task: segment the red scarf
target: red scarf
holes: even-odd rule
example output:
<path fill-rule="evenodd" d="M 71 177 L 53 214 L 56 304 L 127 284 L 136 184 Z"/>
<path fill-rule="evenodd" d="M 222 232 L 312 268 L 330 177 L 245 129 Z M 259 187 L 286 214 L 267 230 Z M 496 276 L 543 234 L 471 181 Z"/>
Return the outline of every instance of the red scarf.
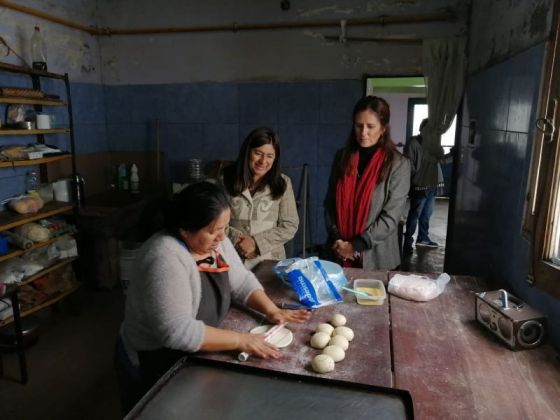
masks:
<path fill-rule="evenodd" d="M 354 152 L 350 158 L 351 171 L 350 172 L 345 169 L 338 181 L 336 191 L 337 226 L 342 239 L 345 241 L 350 241 L 364 231 L 366 222 L 371 206 L 373 195 L 385 156 L 384 150 L 380 148 L 374 154 L 359 180 L 357 174 L 358 174 L 359 152 Z M 361 255 L 360 258 L 355 260 L 353 264 L 342 264 L 345 266 L 356 266 L 361 267 Z"/>

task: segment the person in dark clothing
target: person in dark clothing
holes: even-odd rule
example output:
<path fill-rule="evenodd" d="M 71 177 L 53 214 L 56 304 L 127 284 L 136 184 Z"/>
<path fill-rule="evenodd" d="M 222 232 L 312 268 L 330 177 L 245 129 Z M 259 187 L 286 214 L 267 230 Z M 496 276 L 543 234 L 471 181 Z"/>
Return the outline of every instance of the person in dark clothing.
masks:
<path fill-rule="evenodd" d="M 438 188 L 443 186 L 443 174 L 439 163 L 444 154 L 443 148 L 440 146 L 436 157 L 426 151 L 422 144 L 422 134 L 413 137 L 404 149 L 404 155 L 410 159 L 411 165 L 411 174 L 410 207 L 407 218 L 406 225 L 406 230 L 404 235 L 403 254 L 408 255 L 412 253 L 412 246 L 414 242 L 413 236 L 418 225 L 418 234 L 416 240 L 416 247 L 422 247 L 437 248 L 438 244 L 430 239 L 429 232 L 429 222 L 432 215 Z M 420 125 L 420 134 L 422 130 L 427 124 L 429 119 L 424 119 Z"/>

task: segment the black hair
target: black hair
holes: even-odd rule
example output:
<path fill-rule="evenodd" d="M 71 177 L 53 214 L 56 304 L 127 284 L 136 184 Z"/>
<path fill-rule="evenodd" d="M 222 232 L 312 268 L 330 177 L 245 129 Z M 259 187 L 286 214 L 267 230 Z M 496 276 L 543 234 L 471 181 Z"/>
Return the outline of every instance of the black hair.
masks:
<path fill-rule="evenodd" d="M 385 158 L 381 168 L 381 172 L 378 178 L 378 183 L 386 179 L 391 169 L 394 155 L 396 147 L 392 140 L 389 126 L 390 118 L 390 108 L 388 103 L 382 98 L 375 96 L 363 96 L 356 104 L 353 111 L 352 127 L 347 141 L 342 153 L 342 157 L 340 162 L 341 174 L 351 170 L 350 159 L 352 154 L 359 149 L 359 144 L 355 136 L 354 123 L 357 114 L 364 111 L 368 110 L 375 113 L 385 131 L 380 138 L 378 143 L 380 147 L 384 149 L 385 153 Z"/>
<path fill-rule="evenodd" d="M 264 176 L 257 187 L 257 190 L 261 190 L 268 185 L 271 191 L 272 198 L 276 200 L 282 196 L 286 190 L 287 186 L 286 181 L 282 178 L 280 168 L 280 142 L 278 137 L 273 130 L 267 127 L 258 127 L 251 131 L 242 144 L 238 157 L 235 163 L 224 170 L 224 184 L 227 190 L 232 196 L 236 196 L 242 193 L 246 189 L 255 187 L 249 165 L 251 149 L 257 148 L 267 144 L 273 145 L 275 153 L 275 158 L 272 167 Z"/>
<path fill-rule="evenodd" d="M 207 226 L 219 217 L 224 210 L 231 209 L 231 203 L 229 198 L 225 191 L 218 184 L 203 181 L 192 184 L 188 186 L 179 193 L 174 196 L 167 209 L 165 219 L 165 228 L 173 235 L 178 236 L 180 229 L 193 233 Z"/>

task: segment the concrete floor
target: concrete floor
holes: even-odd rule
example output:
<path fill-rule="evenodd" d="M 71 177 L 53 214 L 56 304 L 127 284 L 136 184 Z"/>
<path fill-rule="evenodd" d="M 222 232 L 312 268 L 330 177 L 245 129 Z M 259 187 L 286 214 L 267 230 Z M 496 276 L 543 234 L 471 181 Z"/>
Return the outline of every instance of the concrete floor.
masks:
<path fill-rule="evenodd" d="M 445 253 L 445 245 L 446 241 L 448 212 L 449 200 L 445 198 L 438 198 L 435 204 L 434 211 L 430 220 L 430 226 L 429 233 L 432 240 L 439 244 L 438 248 L 414 247 L 412 255 L 404 256 L 400 267 L 404 271 L 427 273 L 439 273 L 443 272 Z"/>
<path fill-rule="evenodd" d="M 4 378 L 0 378 L 0 419 L 20 420 L 49 419 L 61 420 L 65 419 L 106 420 L 122 418 L 115 372 L 113 366 L 113 347 L 123 315 L 124 298 L 121 290 L 99 291 L 82 287 L 73 297 L 73 302 L 80 311 L 80 315 L 71 315 L 63 306 L 59 312 L 53 313 L 48 309 L 41 314 L 43 319 L 39 341 L 26 351 L 29 374 L 29 383 L 25 385 L 18 383 L 19 375 L 17 357 L 13 354 L 3 355 Z M 402 269 L 417 272 L 442 272 L 444 260 L 448 201 L 437 199 L 430 230 L 432 239 L 442 245 L 437 249 L 414 249 L 413 254 L 403 260 Z"/>

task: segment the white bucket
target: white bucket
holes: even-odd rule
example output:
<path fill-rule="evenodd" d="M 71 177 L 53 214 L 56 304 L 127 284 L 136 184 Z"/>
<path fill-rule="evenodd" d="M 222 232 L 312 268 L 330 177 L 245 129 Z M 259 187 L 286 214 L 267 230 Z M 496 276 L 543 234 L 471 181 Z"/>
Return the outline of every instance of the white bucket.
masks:
<path fill-rule="evenodd" d="M 136 264 L 136 260 L 137 254 L 139 249 L 142 244 L 137 242 L 119 241 L 119 275 L 123 291 L 125 295 L 133 276 L 133 272 Z"/>

